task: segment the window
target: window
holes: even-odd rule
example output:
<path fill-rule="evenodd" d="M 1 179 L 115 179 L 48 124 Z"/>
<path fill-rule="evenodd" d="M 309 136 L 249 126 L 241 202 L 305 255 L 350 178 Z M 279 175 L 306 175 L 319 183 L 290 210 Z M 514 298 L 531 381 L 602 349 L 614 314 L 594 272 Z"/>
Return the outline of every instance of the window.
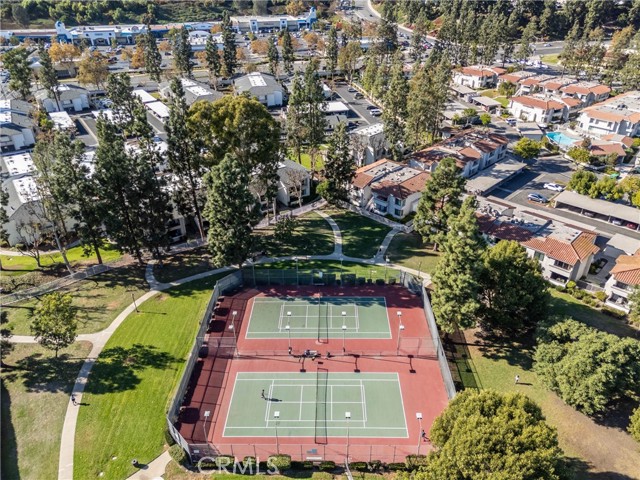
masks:
<path fill-rule="evenodd" d="M 571 266 L 569 264 L 559 261 L 556 260 L 553 265 L 564 270 L 571 270 Z"/>
<path fill-rule="evenodd" d="M 396 198 L 395 200 L 395 204 L 398 206 L 404 206 L 405 204 L 405 200 Z"/>
<path fill-rule="evenodd" d="M 402 210 L 400 209 L 395 209 L 394 213 L 397 217 L 401 217 L 402 215 Z"/>
<path fill-rule="evenodd" d="M 544 259 L 545 255 L 543 253 L 539 252 L 535 252 L 533 258 L 538 261 L 542 261 Z"/>

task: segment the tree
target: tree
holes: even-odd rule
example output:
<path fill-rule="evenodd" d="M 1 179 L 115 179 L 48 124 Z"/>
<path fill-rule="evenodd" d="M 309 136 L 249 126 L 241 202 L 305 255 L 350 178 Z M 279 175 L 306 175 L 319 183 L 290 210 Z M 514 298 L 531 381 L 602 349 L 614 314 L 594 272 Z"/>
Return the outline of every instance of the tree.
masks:
<path fill-rule="evenodd" d="M 532 18 L 527 24 L 524 30 L 523 30 L 519 47 L 516 53 L 515 59 L 520 62 L 524 62 L 528 61 L 533 52 L 530 44 L 534 41 L 537 30 L 537 22 L 535 18 Z"/>
<path fill-rule="evenodd" d="M 373 92 L 374 84 L 378 75 L 379 61 L 370 49 L 369 54 L 368 53 L 364 72 L 363 72 L 362 76 L 362 83 L 364 88 L 367 93 L 372 94 Z"/>
<path fill-rule="evenodd" d="M 277 76 L 278 74 L 278 67 L 280 59 L 278 50 L 277 45 L 277 39 L 272 36 L 269 40 L 268 50 L 267 54 L 269 65 L 269 70 L 272 75 Z"/>
<path fill-rule="evenodd" d="M 575 191 L 580 194 L 587 195 L 592 187 L 597 181 L 597 177 L 595 173 L 589 171 L 583 170 L 577 170 L 572 176 L 568 184 L 567 185 L 567 189 Z"/>
<path fill-rule="evenodd" d="M 640 286 L 636 285 L 633 289 L 633 291 L 629 294 L 628 299 L 630 309 L 629 314 L 629 320 L 636 325 L 640 325 Z"/>
<path fill-rule="evenodd" d="M 224 12 L 222 36 L 223 44 L 223 69 L 225 77 L 232 77 L 234 74 L 237 67 L 237 54 L 235 38 L 235 33 L 232 28 L 230 18 L 227 11 Z"/>
<path fill-rule="evenodd" d="M 627 429 L 631 435 L 636 441 L 640 442 L 640 406 L 633 411 L 633 412 L 630 418 L 628 429 Z"/>
<path fill-rule="evenodd" d="M 162 72 L 161 67 L 162 61 L 162 57 L 158 49 L 157 42 L 150 28 L 150 24 L 147 24 L 145 34 L 141 35 L 144 39 L 144 50 L 145 70 L 151 80 L 156 82 L 160 82 Z M 191 47 L 189 43 L 189 56 L 191 53 Z M 190 60 L 189 61 L 189 65 L 191 65 Z"/>
<path fill-rule="evenodd" d="M 11 13 L 12 17 L 16 23 L 23 27 L 27 27 L 29 24 L 30 17 L 27 9 L 19 3 L 14 3 L 16 4 L 11 5 Z"/>
<path fill-rule="evenodd" d="M 347 201 L 347 190 L 355 173 L 355 164 L 351 150 L 349 137 L 344 122 L 340 122 L 328 140 L 328 144 L 325 161 L 325 178 L 327 183 L 327 187 L 325 199 L 330 202 L 337 200 Z"/>
<path fill-rule="evenodd" d="M 348 77 L 349 81 L 353 81 L 353 75 L 356 68 L 358 59 L 362 56 L 362 49 L 359 42 L 350 42 L 340 50 L 338 57 L 338 64 L 340 68 Z"/>
<path fill-rule="evenodd" d="M 78 65 L 78 81 L 82 84 L 90 84 L 94 85 L 98 88 L 102 89 L 109 75 L 108 64 L 107 58 L 97 51 L 92 52 L 87 52 L 79 62 Z"/>
<path fill-rule="evenodd" d="M 510 98 L 516 93 L 517 89 L 517 85 L 512 82 L 508 81 L 501 82 L 498 88 L 498 93 L 501 95 L 507 97 L 505 98 Z"/>
<path fill-rule="evenodd" d="M 483 126 L 488 126 L 491 122 L 491 116 L 490 114 L 485 112 L 485 113 L 480 114 L 479 118 Z"/>
<path fill-rule="evenodd" d="M 398 47 L 397 30 L 397 19 L 395 2 L 383 2 L 382 4 L 381 19 L 378 25 L 377 37 L 378 37 L 381 52 L 388 54 L 396 51 Z"/>
<path fill-rule="evenodd" d="M 47 92 L 49 98 L 55 99 L 58 110 L 61 110 L 60 106 L 59 91 L 59 84 L 57 74 L 53 66 L 53 63 L 47 50 L 43 48 L 39 49 L 39 55 L 41 67 L 38 77 L 42 85 Z"/>
<path fill-rule="evenodd" d="M 67 347 L 75 341 L 77 334 L 77 318 L 76 308 L 72 306 L 72 297 L 68 294 L 64 295 L 60 293 L 56 292 L 42 297 L 35 309 L 32 317 L 31 326 L 31 331 L 37 342 L 45 348 L 55 351 L 56 359 L 59 350 Z"/>
<path fill-rule="evenodd" d="M 624 195 L 623 189 L 617 183 L 616 179 L 608 176 L 604 176 L 598 180 L 595 184 L 592 185 L 588 193 L 591 198 L 599 198 L 601 197 L 607 200 L 613 201 L 621 199 Z"/>
<path fill-rule="evenodd" d="M 537 346 L 534 356 L 534 370 L 542 382 L 561 397 L 565 403 L 588 415 L 595 415 L 604 412 L 611 403 L 628 396 L 630 392 L 640 391 L 640 342 L 631 338 L 622 338 L 592 328 L 573 319 L 567 319 L 560 322 L 543 324 L 537 333 Z"/>
<path fill-rule="evenodd" d="M 460 174 L 460 169 L 456 164 L 456 159 L 447 156 L 437 166 L 431 177 L 426 184 L 419 202 L 414 223 L 416 231 L 421 235 L 424 241 L 432 242 L 436 248 L 439 234 L 446 232 L 449 218 L 457 215 L 462 204 L 461 197 L 466 181 Z"/>
<path fill-rule="evenodd" d="M 230 152 L 203 178 L 207 189 L 207 201 L 205 209 L 205 216 L 209 220 L 210 228 L 208 234 L 209 247 L 213 255 L 213 261 L 216 266 L 236 265 L 241 266 L 248 256 L 252 246 L 251 236 L 252 226 L 257 217 L 256 212 L 257 203 L 249 189 L 249 172 L 242 160 Z"/>
<path fill-rule="evenodd" d="M 332 78 L 337 66 L 338 62 L 338 56 L 339 50 L 337 36 L 337 31 L 334 25 L 332 25 L 329 31 L 328 36 L 328 40 L 326 50 L 326 57 L 327 67 L 331 74 Z"/>
<path fill-rule="evenodd" d="M 215 89 L 217 89 L 217 80 L 220 76 L 222 67 L 218 47 L 214 39 L 213 35 L 208 35 L 205 47 L 205 59 L 208 71 L 209 71 L 209 81 L 213 84 Z"/>
<path fill-rule="evenodd" d="M 541 143 L 523 136 L 516 144 L 513 149 L 514 153 L 527 160 L 532 159 L 538 156 L 542 147 Z"/>
<path fill-rule="evenodd" d="M 8 312 L 4 310 L 0 312 L 0 366 L 5 366 L 4 359 L 10 354 L 14 347 L 14 344 L 10 340 L 13 335 L 12 332 L 12 327 L 8 325 Z"/>
<path fill-rule="evenodd" d="M 193 76 L 192 71 L 193 65 L 191 60 L 192 52 L 191 44 L 189 42 L 189 34 L 185 26 L 182 26 L 181 28 L 172 32 L 170 39 L 174 57 L 175 67 L 180 74 L 190 78 Z"/>
<path fill-rule="evenodd" d="M 525 249 L 515 241 L 500 241 L 497 245 L 487 250 L 483 256 L 484 267 L 480 283 L 481 289 L 482 307 L 480 311 L 480 319 L 484 326 L 493 328 L 499 331 L 521 331 L 532 327 L 545 318 L 548 307 L 547 285 L 542 277 L 538 262 L 534 259 L 528 257 Z"/>
<path fill-rule="evenodd" d="M 433 281 L 435 288 L 432 297 L 432 303 L 434 314 L 439 325 L 444 331 L 451 333 L 460 328 L 469 328 L 475 325 L 480 304 L 478 299 L 481 268 L 480 255 L 485 246 L 484 242 L 480 234 L 476 217 L 477 203 L 475 197 L 469 196 L 464 201 L 457 216 L 449 218 L 448 232 L 442 235 L 441 243 L 443 252 L 434 272 Z"/>
<path fill-rule="evenodd" d="M 312 157 L 312 175 L 315 168 L 315 163 L 317 159 L 319 148 L 324 140 L 327 120 L 324 110 L 326 104 L 322 87 L 318 74 L 316 62 L 312 61 L 307 64 L 304 75 L 304 98 L 302 122 L 304 127 L 305 136 L 304 139 L 311 157 Z"/>
<path fill-rule="evenodd" d="M 293 78 L 292 82 L 287 111 L 286 121 L 285 125 L 286 129 L 286 144 L 295 156 L 298 162 L 301 163 L 301 157 L 305 136 L 303 121 L 305 99 L 304 92 L 304 86 L 300 75 L 296 72 Z"/>
<path fill-rule="evenodd" d="M 288 30 L 285 29 L 282 35 L 282 57 L 284 65 L 285 72 L 289 75 L 293 72 L 294 54 L 294 50 L 291 36 Z"/>
<path fill-rule="evenodd" d="M 23 47 L 17 47 L 3 54 L 2 60 L 4 67 L 10 74 L 10 79 L 8 85 L 9 89 L 18 93 L 24 100 L 31 94 L 31 79 L 32 73 L 28 60 L 29 52 Z"/>
<path fill-rule="evenodd" d="M 631 54 L 620 72 L 620 79 L 625 89 L 632 90 L 640 89 L 640 52 L 637 51 Z"/>
<path fill-rule="evenodd" d="M 583 163 L 587 164 L 590 163 L 591 157 L 589 150 L 583 147 L 574 146 L 567 151 L 567 155 L 573 160 L 578 163 Z"/>
<path fill-rule="evenodd" d="M 298 16 L 305 12 L 306 8 L 302 0 L 288 0 L 286 7 L 286 14 L 293 16 Z"/>
<path fill-rule="evenodd" d="M 75 60 L 82 54 L 76 45 L 69 43 L 54 42 L 49 49 L 49 53 L 54 63 L 59 63 L 74 76 L 75 73 Z"/>
<path fill-rule="evenodd" d="M 166 124 L 167 138 L 167 156 L 169 167 L 174 175 L 172 194 L 174 202 L 179 212 L 185 217 L 194 217 L 200 236 L 204 241 L 204 227 L 201 212 L 203 202 L 200 196 L 200 180 L 204 172 L 202 154 L 197 148 L 188 127 L 188 108 L 180 79 L 174 78 L 171 83 L 171 98 L 169 119 Z"/>
<path fill-rule="evenodd" d="M 0 246 L 4 246 L 8 243 L 9 235 L 7 231 L 4 227 L 5 224 L 9 222 L 9 217 L 6 208 L 8 204 L 9 199 L 9 195 L 5 188 L 0 185 Z M 2 268 L 2 263 L 0 258 L 0 271 Z"/>
<path fill-rule="evenodd" d="M 564 473 L 563 453 L 559 447 L 556 430 L 546 423 L 540 408 L 525 395 L 518 393 L 503 394 L 490 390 L 464 390 L 456 395 L 447 408 L 435 421 L 430 432 L 431 441 L 436 448 L 429 456 L 425 467 L 415 474 L 416 480 L 440 480 L 445 478 L 453 480 L 495 478 L 530 480 L 540 479 L 559 480 L 566 477 Z"/>
<path fill-rule="evenodd" d="M 399 55 L 397 55 L 392 66 L 389 86 L 384 96 L 384 109 L 382 114 L 385 136 L 390 146 L 394 160 L 401 160 L 403 156 L 404 144 L 404 120 L 407 114 L 407 102 L 408 86 L 404 75 L 402 59 Z"/>

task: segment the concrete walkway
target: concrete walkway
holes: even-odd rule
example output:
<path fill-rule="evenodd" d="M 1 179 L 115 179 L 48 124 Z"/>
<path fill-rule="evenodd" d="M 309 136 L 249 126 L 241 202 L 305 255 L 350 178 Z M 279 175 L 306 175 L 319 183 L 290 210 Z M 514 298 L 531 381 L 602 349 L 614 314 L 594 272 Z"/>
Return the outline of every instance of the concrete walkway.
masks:
<path fill-rule="evenodd" d="M 150 480 L 161 479 L 165 472 L 166 466 L 172 459 L 168 451 L 165 452 L 141 469 L 129 477 L 130 480 Z"/>
<path fill-rule="evenodd" d="M 341 231 L 339 227 L 332 217 L 320 210 L 317 210 L 316 213 L 323 217 L 327 221 L 331 227 L 333 232 L 334 238 L 334 250 L 333 255 L 342 255 L 342 248 L 343 244 Z"/>
<path fill-rule="evenodd" d="M 384 238 L 376 255 L 376 262 L 382 262 L 386 263 L 386 253 L 389 246 L 396 234 L 400 232 L 400 230 L 394 227 Z"/>

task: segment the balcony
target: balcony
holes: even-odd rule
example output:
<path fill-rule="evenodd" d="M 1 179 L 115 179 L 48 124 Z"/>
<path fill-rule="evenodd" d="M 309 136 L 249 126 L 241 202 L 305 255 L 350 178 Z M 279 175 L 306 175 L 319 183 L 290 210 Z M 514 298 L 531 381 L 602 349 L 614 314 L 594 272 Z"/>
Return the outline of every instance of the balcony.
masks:
<path fill-rule="evenodd" d="M 628 302 L 626 298 L 613 293 L 606 301 L 605 304 L 610 307 L 623 311 L 627 313 L 629 312 Z"/>
<path fill-rule="evenodd" d="M 546 266 L 552 274 L 559 272 L 562 276 L 566 275 L 570 275 L 574 267 L 565 263 L 556 261 Z"/>
<path fill-rule="evenodd" d="M 565 287 L 567 283 L 569 280 L 568 278 L 558 274 L 554 272 L 552 272 L 550 276 L 547 279 L 549 282 L 555 285 Z"/>

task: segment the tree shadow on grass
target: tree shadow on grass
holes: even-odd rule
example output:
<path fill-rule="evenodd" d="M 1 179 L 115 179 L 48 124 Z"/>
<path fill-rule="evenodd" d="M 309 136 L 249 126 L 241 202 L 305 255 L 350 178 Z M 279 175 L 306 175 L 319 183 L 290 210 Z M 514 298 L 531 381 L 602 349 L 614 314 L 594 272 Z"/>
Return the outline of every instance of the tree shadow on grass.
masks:
<path fill-rule="evenodd" d="M 610 404 L 604 414 L 591 417 L 593 421 L 600 425 L 621 430 L 626 431 L 629 425 L 631 416 L 633 412 L 639 405 L 639 401 L 626 398 L 623 398 Z"/>
<path fill-rule="evenodd" d="M 86 391 L 95 394 L 103 394 L 131 390 L 141 382 L 140 374 L 143 370 L 151 368 L 158 369 L 177 368 L 177 363 L 179 359 L 166 352 L 157 350 L 157 348 L 151 345 L 135 344 L 129 348 L 115 347 L 103 350 L 99 358 L 94 365 L 90 376 L 90 380 L 87 384 Z"/>
<path fill-rule="evenodd" d="M 20 479 L 20 473 L 18 467 L 18 463 L 17 441 L 15 431 L 11 417 L 11 398 L 8 391 L 5 386 L 5 379 L 1 379 L 0 384 L 1 414 L 1 433 L 2 447 L 0 476 L 4 479 Z"/>
<path fill-rule="evenodd" d="M 500 336 L 489 331 L 485 330 L 478 330 L 474 336 L 477 340 L 478 349 L 484 357 L 494 360 L 504 360 L 510 365 L 519 367 L 526 370 L 531 370 L 533 366 L 533 358 L 535 342 L 533 333 L 519 335 L 516 340 L 512 337 Z"/>
<path fill-rule="evenodd" d="M 23 380 L 27 392 L 71 393 L 72 387 L 84 360 L 83 358 L 74 357 L 65 353 L 59 353 L 57 358 L 48 357 L 39 352 L 20 359 L 7 373 L 6 376 L 7 381 L 12 381 Z"/>
<path fill-rule="evenodd" d="M 628 475 L 615 472 L 590 472 L 591 465 L 583 459 L 572 457 L 574 458 L 567 458 L 566 461 L 567 465 L 572 472 L 574 480 L 636 480 Z"/>

